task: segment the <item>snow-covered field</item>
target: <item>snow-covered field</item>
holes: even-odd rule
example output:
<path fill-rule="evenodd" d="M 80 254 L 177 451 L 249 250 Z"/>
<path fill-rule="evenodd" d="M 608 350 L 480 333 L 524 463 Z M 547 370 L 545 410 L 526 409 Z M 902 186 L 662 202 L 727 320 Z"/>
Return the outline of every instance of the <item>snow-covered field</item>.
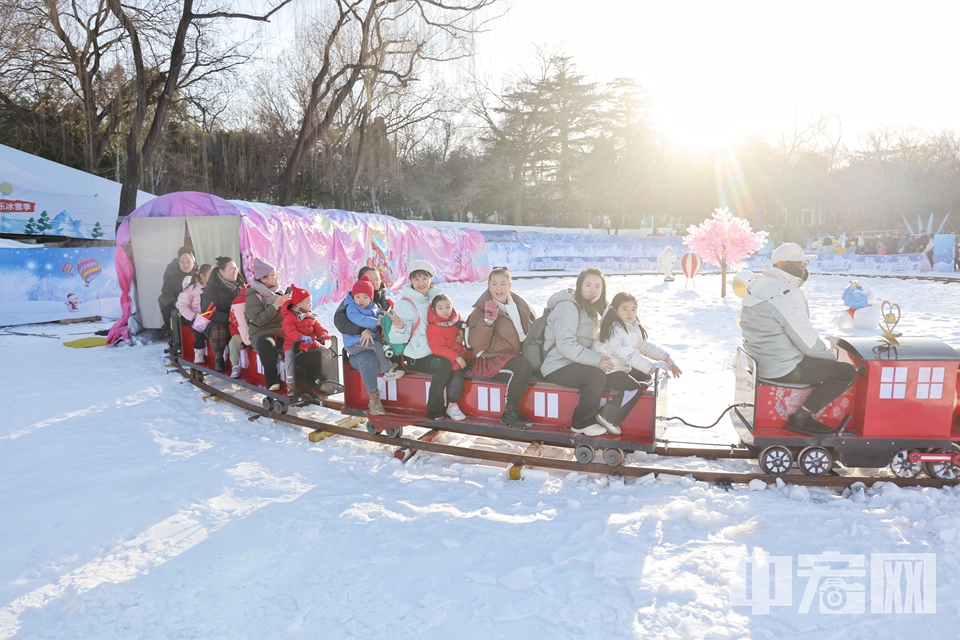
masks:
<path fill-rule="evenodd" d="M 960 490 L 901 489 L 889 484 L 843 491 L 772 485 L 722 489 L 676 477 L 627 482 L 582 474 L 525 470 L 522 482 L 507 480 L 504 468 L 424 454 L 401 466 L 387 447 L 338 437 L 311 444 L 300 430 L 263 418 L 252 422 L 237 407 L 202 400 L 202 393 L 165 370 L 162 344 L 80 350 L 61 347 L 68 334 L 107 325 L 20 327 L 23 332 L 60 334 L 61 340 L 0 334 L 4 418 L 0 424 L 0 638 L 541 638 L 848 638 L 957 637 L 960 618 Z M 654 341 L 669 349 L 685 373 L 670 386 L 670 413 L 709 424 L 732 399 L 739 298 L 720 299 L 717 276 L 699 277 L 696 291 L 683 291 L 683 278 L 666 285 L 654 276 L 610 277 L 609 294 L 628 289 L 641 300 L 641 318 Z M 879 295 L 902 305 L 905 335 L 933 335 L 960 347 L 960 290 L 954 284 L 865 278 Z M 817 328 L 828 335 L 847 278 L 815 275 L 805 288 Z M 514 289 L 538 307 L 574 278 L 519 280 Z M 670 426 L 670 440 L 736 441 L 726 418 L 709 433 Z M 484 285 L 444 286 L 464 315 Z M 805 560 L 824 570 L 847 569 L 811 579 Z M 326 409 L 306 412 L 328 420 L 339 417 Z M 928 613 L 897 613 L 903 602 Z M 769 574 L 772 586 L 765 601 L 760 588 Z M 671 463 L 692 468 L 709 463 L 686 460 Z M 328 304 L 322 321 L 332 328 Z"/>

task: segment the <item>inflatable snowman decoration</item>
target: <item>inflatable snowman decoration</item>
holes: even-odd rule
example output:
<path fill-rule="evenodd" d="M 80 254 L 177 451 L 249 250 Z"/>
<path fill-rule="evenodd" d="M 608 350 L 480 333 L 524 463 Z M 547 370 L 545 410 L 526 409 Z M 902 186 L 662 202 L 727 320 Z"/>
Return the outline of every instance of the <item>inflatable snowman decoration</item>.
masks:
<path fill-rule="evenodd" d="M 676 262 L 676 258 L 673 247 L 667 246 L 662 249 L 658 255 L 658 265 L 664 275 L 664 282 L 670 282 L 676 280 L 672 274 L 673 267 Z"/>
<path fill-rule="evenodd" d="M 876 330 L 883 317 L 881 306 L 868 286 L 852 279 L 842 295 L 842 300 L 847 308 L 836 316 L 833 321 L 836 326 L 841 329 Z"/>

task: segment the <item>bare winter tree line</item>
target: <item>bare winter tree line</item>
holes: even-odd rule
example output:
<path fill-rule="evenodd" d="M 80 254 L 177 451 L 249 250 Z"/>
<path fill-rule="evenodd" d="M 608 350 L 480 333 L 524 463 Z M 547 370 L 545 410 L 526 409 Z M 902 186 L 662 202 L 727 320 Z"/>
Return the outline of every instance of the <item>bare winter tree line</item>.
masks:
<path fill-rule="evenodd" d="M 876 130 L 849 141 L 837 116 L 800 119 L 775 140 L 754 136 L 721 153 L 698 153 L 675 145 L 655 120 L 644 87 L 625 77 L 604 84 L 584 75 L 567 55 L 541 51 L 526 71 L 497 86 L 453 69 L 476 52 L 476 36 L 504 10 L 499 0 L 334 0 L 322 3 L 287 0 L 259 1 L 256 12 L 240 2 L 195 0 L 0 0 L 0 142 L 123 183 L 119 216 L 134 210 L 137 188 L 158 194 L 193 189 L 232 199 L 337 208 L 441 219 L 495 219 L 500 222 L 576 226 L 607 220 L 613 227 L 698 222 L 716 207 L 726 206 L 755 223 L 799 232 L 801 227 L 827 231 L 899 228 L 901 216 L 953 213 L 960 191 L 960 134 L 950 131 L 933 134 L 906 127 Z M 253 27 L 284 17 L 284 34 L 271 42 Z"/>

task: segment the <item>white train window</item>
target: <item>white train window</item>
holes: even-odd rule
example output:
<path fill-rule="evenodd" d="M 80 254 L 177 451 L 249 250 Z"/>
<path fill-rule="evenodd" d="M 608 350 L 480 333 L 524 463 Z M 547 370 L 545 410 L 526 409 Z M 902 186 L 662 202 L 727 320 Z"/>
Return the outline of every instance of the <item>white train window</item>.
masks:
<path fill-rule="evenodd" d="M 881 382 L 879 396 L 882 399 L 904 399 L 906 392 L 907 373 L 908 371 L 907 367 L 881 367 Z"/>
<path fill-rule="evenodd" d="M 918 373 L 918 381 L 916 395 L 916 399 L 940 399 L 942 398 L 945 367 L 920 367 Z"/>

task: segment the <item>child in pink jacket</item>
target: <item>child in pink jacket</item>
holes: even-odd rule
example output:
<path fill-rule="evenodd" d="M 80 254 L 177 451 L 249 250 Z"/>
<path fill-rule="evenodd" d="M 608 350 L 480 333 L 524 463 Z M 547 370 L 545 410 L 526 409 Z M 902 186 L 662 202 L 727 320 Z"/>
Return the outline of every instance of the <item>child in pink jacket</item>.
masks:
<path fill-rule="evenodd" d="M 177 301 L 177 308 L 185 324 L 191 325 L 196 318 L 201 313 L 200 304 L 202 292 L 208 281 L 213 266 L 209 264 L 203 264 L 192 276 L 188 276 L 190 282 L 179 295 Z M 205 336 L 202 332 L 194 331 L 194 363 L 204 363 Z"/>

